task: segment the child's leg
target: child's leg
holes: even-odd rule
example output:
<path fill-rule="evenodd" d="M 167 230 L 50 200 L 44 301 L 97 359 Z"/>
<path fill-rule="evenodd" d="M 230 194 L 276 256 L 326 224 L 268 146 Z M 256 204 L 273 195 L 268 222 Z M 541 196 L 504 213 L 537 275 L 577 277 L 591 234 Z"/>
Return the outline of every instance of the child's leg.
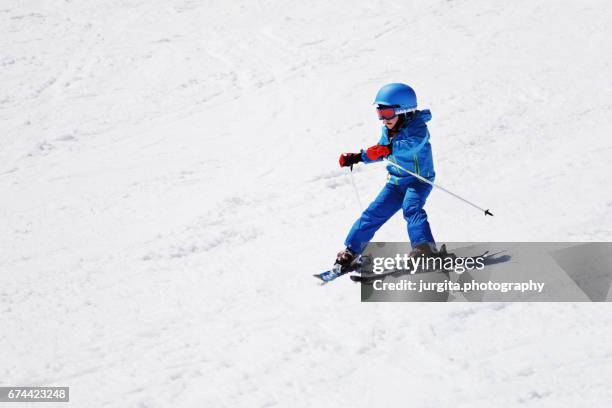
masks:
<path fill-rule="evenodd" d="M 406 191 L 402 206 L 404 218 L 407 222 L 408 234 L 413 247 L 420 244 L 427 243 L 435 244 L 427 218 L 427 214 L 423 208 L 426 200 L 433 187 L 428 184 L 420 182 L 409 186 Z"/>
<path fill-rule="evenodd" d="M 401 208 L 403 199 L 403 191 L 397 186 L 389 183 L 388 182 L 376 198 L 353 225 L 345 241 L 345 245 L 355 253 L 361 253 L 379 228 Z"/>

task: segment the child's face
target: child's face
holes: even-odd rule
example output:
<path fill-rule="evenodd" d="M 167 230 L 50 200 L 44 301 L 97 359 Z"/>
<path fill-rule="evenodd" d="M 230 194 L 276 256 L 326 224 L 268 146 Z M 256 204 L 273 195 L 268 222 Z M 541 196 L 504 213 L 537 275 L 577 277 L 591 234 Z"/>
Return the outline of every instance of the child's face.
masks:
<path fill-rule="evenodd" d="M 390 119 L 383 119 L 383 122 L 388 129 L 392 129 L 395 125 L 400 117 L 396 116 L 394 118 Z"/>

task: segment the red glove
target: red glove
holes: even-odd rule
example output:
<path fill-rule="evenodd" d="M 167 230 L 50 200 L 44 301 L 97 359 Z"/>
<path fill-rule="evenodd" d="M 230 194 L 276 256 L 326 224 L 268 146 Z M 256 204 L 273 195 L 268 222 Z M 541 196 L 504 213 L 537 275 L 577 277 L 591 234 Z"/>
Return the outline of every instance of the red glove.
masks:
<path fill-rule="evenodd" d="M 367 149 L 366 154 L 368 158 L 369 159 L 374 161 L 379 159 L 382 157 L 387 157 L 391 152 L 388 146 L 381 145 L 377 144 L 377 145 L 371 147 Z"/>
<path fill-rule="evenodd" d="M 339 158 L 339 163 L 341 167 L 351 167 L 351 171 L 353 165 L 362 161 L 361 154 L 362 153 L 343 153 Z"/>

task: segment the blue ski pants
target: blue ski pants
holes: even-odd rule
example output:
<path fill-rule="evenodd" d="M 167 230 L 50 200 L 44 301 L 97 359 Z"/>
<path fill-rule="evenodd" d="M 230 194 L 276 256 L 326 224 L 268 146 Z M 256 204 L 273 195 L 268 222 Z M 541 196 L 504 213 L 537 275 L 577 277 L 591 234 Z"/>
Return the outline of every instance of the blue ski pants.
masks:
<path fill-rule="evenodd" d="M 425 211 L 423 207 L 428 196 L 432 189 L 432 185 L 422 182 L 416 181 L 406 185 L 387 183 L 376 198 L 362 214 L 360 218 L 354 223 L 345 241 L 345 245 L 354 252 L 361 253 L 372 238 L 377 230 L 401 208 L 407 224 L 408 235 L 413 246 L 424 243 L 435 243 Z"/>

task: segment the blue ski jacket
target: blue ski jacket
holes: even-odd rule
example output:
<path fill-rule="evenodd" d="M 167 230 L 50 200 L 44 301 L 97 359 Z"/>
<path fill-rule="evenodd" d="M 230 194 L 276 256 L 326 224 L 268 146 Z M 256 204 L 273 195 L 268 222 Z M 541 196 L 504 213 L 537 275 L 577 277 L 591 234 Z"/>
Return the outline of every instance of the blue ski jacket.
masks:
<path fill-rule="evenodd" d="M 391 154 L 386 158 L 390 161 L 396 163 L 400 166 L 432 181 L 434 180 L 435 176 L 431 146 L 429 141 L 430 135 L 426 124 L 432 117 L 430 110 L 417 111 L 411 118 L 410 117 L 396 135 L 391 139 Z M 399 185 L 404 185 L 411 184 L 418 181 L 415 177 L 396 167 L 391 164 L 387 164 L 388 178 L 388 182 Z M 381 136 L 378 144 L 383 145 L 390 145 L 387 126 L 383 126 Z M 371 160 L 367 157 L 366 152 L 362 149 L 361 156 L 364 163 L 371 163 L 383 159 Z"/>

